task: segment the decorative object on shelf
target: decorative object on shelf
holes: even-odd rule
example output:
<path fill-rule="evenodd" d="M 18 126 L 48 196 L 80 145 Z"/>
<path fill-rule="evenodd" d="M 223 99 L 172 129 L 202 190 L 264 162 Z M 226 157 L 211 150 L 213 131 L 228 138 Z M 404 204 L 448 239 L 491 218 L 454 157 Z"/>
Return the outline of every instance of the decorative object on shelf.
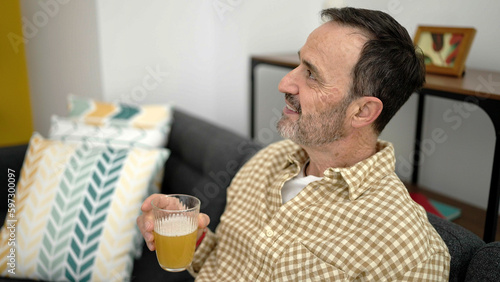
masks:
<path fill-rule="evenodd" d="M 425 59 L 425 64 L 427 73 L 431 73 L 458 76 L 463 76 L 465 69 L 465 62 L 474 38 L 476 31 L 474 28 L 442 27 L 425 26 L 419 26 L 413 41 L 423 52 Z"/>

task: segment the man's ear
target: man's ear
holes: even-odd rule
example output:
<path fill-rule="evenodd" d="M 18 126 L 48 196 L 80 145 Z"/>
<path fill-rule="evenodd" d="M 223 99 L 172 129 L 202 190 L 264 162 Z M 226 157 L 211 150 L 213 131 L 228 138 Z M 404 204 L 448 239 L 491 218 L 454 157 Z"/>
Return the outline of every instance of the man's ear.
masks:
<path fill-rule="evenodd" d="M 353 102 L 354 109 L 354 114 L 352 117 L 352 127 L 358 128 L 372 124 L 376 120 L 380 114 L 383 108 L 383 104 L 381 100 L 375 97 L 370 96 L 366 96 L 358 99 Z"/>

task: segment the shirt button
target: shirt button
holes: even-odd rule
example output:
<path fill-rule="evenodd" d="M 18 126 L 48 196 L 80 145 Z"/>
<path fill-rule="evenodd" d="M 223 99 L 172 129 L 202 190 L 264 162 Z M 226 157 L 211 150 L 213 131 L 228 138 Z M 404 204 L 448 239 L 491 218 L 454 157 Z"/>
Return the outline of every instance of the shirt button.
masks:
<path fill-rule="evenodd" d="M 272 237 L 274 234 L 273 230 L 269 227 L 266 227 L 266 233 L 265 233 L 267 237 Z"/>

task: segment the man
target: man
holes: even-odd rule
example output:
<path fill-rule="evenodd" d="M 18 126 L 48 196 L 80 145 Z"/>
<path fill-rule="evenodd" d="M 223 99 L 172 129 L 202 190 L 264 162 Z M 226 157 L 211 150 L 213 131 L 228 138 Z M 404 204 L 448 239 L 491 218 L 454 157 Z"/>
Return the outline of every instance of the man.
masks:
<path fill-rule="evenodd" d="M 300 65 L 284 77 L 279 85 L 280 92 L 285 93 L 286 106 L 277 128 L 287 140 L 272 144 L 255 155 L 237 174 L 228 189 L 226 208 L 216 232 L 208 231 L 197 249 L 190 271 L 199 281 L 326 281 L 349 280 L 383 281 L 387 280 L 448 281 L 450 257 L 446 245 L 428 221 L 424 210 L 411 200 L 404 186 L 395 174 L 395 159 L 391 143 L 378 140 L 378 136 L 390 119 L 414 91 L 422 86 L 425 78 L 422 58 L 417 54 L 407 31 L 388 15 L 381 12 L 350 8 L 324 10 L 321 15 L 328 20 L 310 34 L 305 44 L 299 51 Z M 150 249 L 155 249 L 152 233 L 153 227 L 150 202 L 154 195 L 144 202 L 138 224 Z M 209 221 L 208 216 L 201 214 L 199 238 Z"/>

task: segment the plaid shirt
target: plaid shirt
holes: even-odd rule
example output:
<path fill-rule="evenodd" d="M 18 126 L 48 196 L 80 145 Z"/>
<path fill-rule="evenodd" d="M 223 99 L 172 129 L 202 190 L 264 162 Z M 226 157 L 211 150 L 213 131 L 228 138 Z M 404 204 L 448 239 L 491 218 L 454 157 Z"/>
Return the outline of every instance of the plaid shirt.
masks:
<path fill-rule="evenodd" d="M 287 139 L 269 146 L 261 151 L 245 164 L 232 181 L 227 194 L 227 206 L 215 233 L 209 231 L 196 252 L 190 271 L 198 281 L 336 281 L 353 280 L 376 281 L 398 280 L 409 281 L 448 281 L 450 257 L 446 245 L 429 222 L 423 208 L 412 201 L 405 187 L 394 172 L 395 166 L 394 150 L 390 143 L 379 140 L 377 154 L 349 168 L 330 168 L 325 171 L 323 179 L 309 184 L 296 196 L 283 205 L 280 192 L 284 183 L 298 174 L 308 156 L 300 147 Z"/>

